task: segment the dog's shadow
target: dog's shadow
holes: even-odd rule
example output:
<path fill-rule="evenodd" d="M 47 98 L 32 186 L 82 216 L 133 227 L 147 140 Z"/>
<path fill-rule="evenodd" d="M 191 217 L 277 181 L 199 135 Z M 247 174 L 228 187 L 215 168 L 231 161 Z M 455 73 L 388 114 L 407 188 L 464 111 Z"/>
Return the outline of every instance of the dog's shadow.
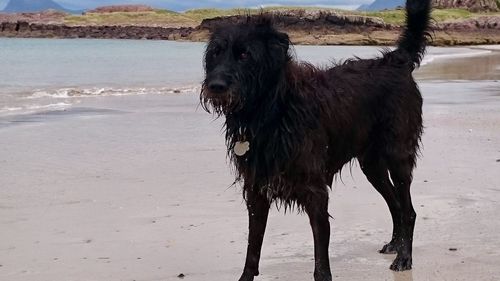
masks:
<path fill-rule="evenodd" d="M 394 281 L 413 281 L 413 271 L 411 270 L 407 271 L 401 272 L 392 272 L 393 274 Z"/>

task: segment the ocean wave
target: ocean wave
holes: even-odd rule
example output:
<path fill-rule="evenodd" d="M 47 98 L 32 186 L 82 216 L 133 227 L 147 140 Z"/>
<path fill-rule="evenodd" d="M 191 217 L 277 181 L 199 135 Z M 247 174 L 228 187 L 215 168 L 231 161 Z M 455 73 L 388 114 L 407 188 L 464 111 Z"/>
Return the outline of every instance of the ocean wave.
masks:
<path fill-rule="evenodd" d="M 196 87 L 173 88 L 119 88 L 103 87 L 105 88 L 63 88 L 51 90 L 36 90 L 30 95 L 24 98 L 27 99 L 54 98 L 58 99 L 79 98 L 103 96 L 121 96 L 140 95 L 155 94 L 160 95 L 189 93 L 195 91 L 200 87 Z"/>
<path fill-rule="evenodd" d="M 496 51 L 500 50 L 500 45 L 476 45 L 478 46 L 474 46 L 474 48 L 490 50 L 494 50 Z"/>
<path fill-rule="evenodd" d="M 492 53 L 492 51 L 490 50 L 476 50 L 468 49 L 470 50 L 465 52 L 461 52 L 442 54 L 427 54 L 424 58 L 421 64 L 423 66 L 433 62 L 436 60 L 445 59 L 461 58 L 478 56 L 485 55 Z"/>
<path fill-rule="evenodd" d="M 14 114 L 18 112 L 31 112 L 35 111 L 54 110 L 63 110 L 73 105 L 70 103 L 61 102 L 57 103 L 40 105 L 34 105 L 12 106 L 6 106 L 2 108 L 0 108 L 0 114 L 10 114 L 8 113 Z"/>

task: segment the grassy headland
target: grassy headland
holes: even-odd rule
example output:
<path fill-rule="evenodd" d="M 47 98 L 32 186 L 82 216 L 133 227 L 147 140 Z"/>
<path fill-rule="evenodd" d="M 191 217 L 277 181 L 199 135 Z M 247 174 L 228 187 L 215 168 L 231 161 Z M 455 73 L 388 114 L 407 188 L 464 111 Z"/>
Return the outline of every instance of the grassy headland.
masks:
<path fill-rule="evenodd" d="M 228 19 L 227 16 L 236 16 L 236 21 L 245 19 L 246 15 L 254 15 L 263 12 L 269 12 L 285 15 L 278 23 L 279 28 L 288 33 L 293 43 L 298 44 L 325 45 L 393 45 L 399 36 L 405 17 L 405 10 L 388 10 L 373 12 L 365 12 L 334 9 L 322 9 L 315 7 L 270 7 L 262 9 L 198 9 L 179 12 L 164 10 L 129 11 L 89 12 L 82 15 L 70 15 L 62 13 L 47 12 L 40 14 L 0 14 L 1 37 L 94 38 L 121 39 L 141 39 L 206 41 L 210 33 L 218 23 L 233 24 L 235 19 Z M 485 44 L 500 44 L 500 12 L 481 13 L 473 12 L 463 9 L 435 9 L 432 15 L 435 25 L 433 35 L 434 39 L 433 44 L 443 46 Z"/>
<path fill-rule="evenodd" d="M 195 26 L 199 25 L 203 20 L 218 17 L 238 15 L 257 14 L 263 11 L 268 12 L 272 11 L 295 10 L 319 10 L 315 7 L 269 7 L 262 9 L 199 9 L 189 10 L 185 12 L 176 12 L 168 10 L 159 10 L 148 12 L 124 12 L 102 13 L 87 13 L 83 15 L 74 15 L 68 16 L 64 19 L 64 23 L 68 25 L 136 25 L 180 27 Z M 334 9 L 321 9 L 326 11 L 335 12 L 340 14 L 376 17 L 380 18 L 386 23 L 398 25 L 403 25 L 405 18 L 405 14 L 404 10 L 389 10 L 370 12 L 351 11 Z M 437 23 L 448 21 L 467 19 L 487 15 L 500 15 L 500 13 L 476 13 L 463 9 L 434 9 L 432 16 Z"/>

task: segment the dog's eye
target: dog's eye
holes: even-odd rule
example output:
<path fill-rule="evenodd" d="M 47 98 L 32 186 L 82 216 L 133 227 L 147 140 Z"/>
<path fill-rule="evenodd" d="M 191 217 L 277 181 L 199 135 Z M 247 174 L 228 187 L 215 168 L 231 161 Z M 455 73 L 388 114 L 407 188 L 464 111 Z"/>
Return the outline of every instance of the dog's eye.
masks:
<path fill-rule="evenodd" d="M 214 58 L 220 55 L 221 51 L 221 48 L 219 47 L 217 47 L 212 50 L 212 55 Z"/>
<path fill-rule="evenodd" d="M 250 57 L 250 53 L 248 51 L 245 51 L 241 52 L 239 56 L 239 60 L 246 60 Z"/>

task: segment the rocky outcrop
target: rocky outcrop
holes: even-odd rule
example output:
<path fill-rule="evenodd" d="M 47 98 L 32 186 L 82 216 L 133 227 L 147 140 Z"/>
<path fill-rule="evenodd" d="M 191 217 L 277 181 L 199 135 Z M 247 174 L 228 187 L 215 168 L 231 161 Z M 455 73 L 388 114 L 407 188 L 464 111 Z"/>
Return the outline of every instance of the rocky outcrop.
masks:
<path fill-rule="evenodd" d="M 498 4 L 496 0 L 433 0 L 434 7 L 439 8 L 464 8 L 475 12 L 482 11 L 498 11 L 499 9 Z"/>
<path fill-rule="evenodd" d="M 95 9 L 87 11 L 86 13 L 103 13 L 124 12 L 150 12 L 155 10 L 151 7 L 146 5 L 113 5 L 109 6 L 105 6 L 99 7 Z"/>
<path fill-rule="evenodd" d="M 47 10 L 47 11 L 32 13 L 0 13 L 0 22 L 14 22 L 23 21 L 33 23 L 62 23 L 65 17 L 67 17 L 69 14 L 60 11 L 52 10 Z"/>
<path fill-rule="evenodd" d="M 7 37 L 37 37 L 60 38 L 93 38 L 116 39 L 146 39 L 203 41 L 207 39 L 210 32 L 220 25 L 237 23 L 247 21 L 247 16 L 238 16 L 222 17 L 205 20 L 196 28 L 186 27 L 174 28 L 147 26 L 91 26 L 87 25 L 81 26 L 69 26 L 59 22 L 49 23 L 28 20 L 18 16 L 0 24 L 0 36 Z M 318 34 L 330 35 L 334 34 L 340 35 L 338 43 L 345 41 L 345 36 L 352 33 L 359 34 L 360 40 L 348 41 L 348 44 L 387 44 L 384 42 L 374 41 L 368 38 L 371 32 L 377 31 L 398 29 L 398 27 L 387 24 L 378 18 L 348 15 L 337 13 L 318 11 L 301 11 L 294 11 L 278 12 L 273 15 L 276 19 L 277 27 L 289 33 L 293 37 L 307 38 L 303 42 L 297 39 L 297 42 L 306 43 L 311 40 L 307 39 Z"/>
<path fill-rule="evenodd" d="M 278 10 L 272 13 L 277 26 L 283 28 L 292 28 L 335 26 L 364 26 L 380 28 L 389 28 L 393 26 L 385 23 L 381 18 L 353 15 L 348 15 L 331 11 L 311 10 Z M 211 30 L 217 26 L 227 24 L 234 24 L 247 21 L 248 16 L 244 15 L 236 15 L 238 16 L 219 17 L 203 20 L 200 27 Z"/>
<path fill-rule="evenodd" d="M 479 31 L 487 29 L 492 30 L 497 30 L 500 34 L 500 16 L 481 16 L 481 17 L 466 19 L 462 21 L 454 22 L 447 22 L 441 23 L 436 27 L 441 30 L 453 30 L 457 31 L 464 30 L 475 30 Z"/>
<path fill-rule="evenodd" d="M 273 13 L 275 25 L 278 29 L 288 33 L 294 43 L 299 44 L 318 44 L 323 45 L 332 44 L 355 45 L 385 45 L 393 43 L 393 39 L 386 40 L 386 35 L 379 38 L 374 38 L 370 35 L 375 32 L 392 32 L 399 29 L 399 27 L 385 23 L 382 19 L 374 17 L 369 17 L 343 14 L 330 11 L 323 11 L 299 10 L 293 11 L 287 10 L 285 11 L 277 11 Z M 197 29 L 197 33 L 208 34 L 220 25 L 231 25 L 247 21 L 249 16 L 243 15 L 235 16 L 221 17 L 204 20 Z"/>
<path fill-rule="evenodd" d="M 187 40 L 193 31 L 193 28 L 174 28 L 152 27 L 124 26 L 68 26 L 60 24 L 51 24 L 31 23 L 24 21 L 16 22 L 4 22 L 0 24 L 0 35 L 7 37 L 42 38 L 84 38 L 107 39 L 141 39 L 164 40 Z"/>

